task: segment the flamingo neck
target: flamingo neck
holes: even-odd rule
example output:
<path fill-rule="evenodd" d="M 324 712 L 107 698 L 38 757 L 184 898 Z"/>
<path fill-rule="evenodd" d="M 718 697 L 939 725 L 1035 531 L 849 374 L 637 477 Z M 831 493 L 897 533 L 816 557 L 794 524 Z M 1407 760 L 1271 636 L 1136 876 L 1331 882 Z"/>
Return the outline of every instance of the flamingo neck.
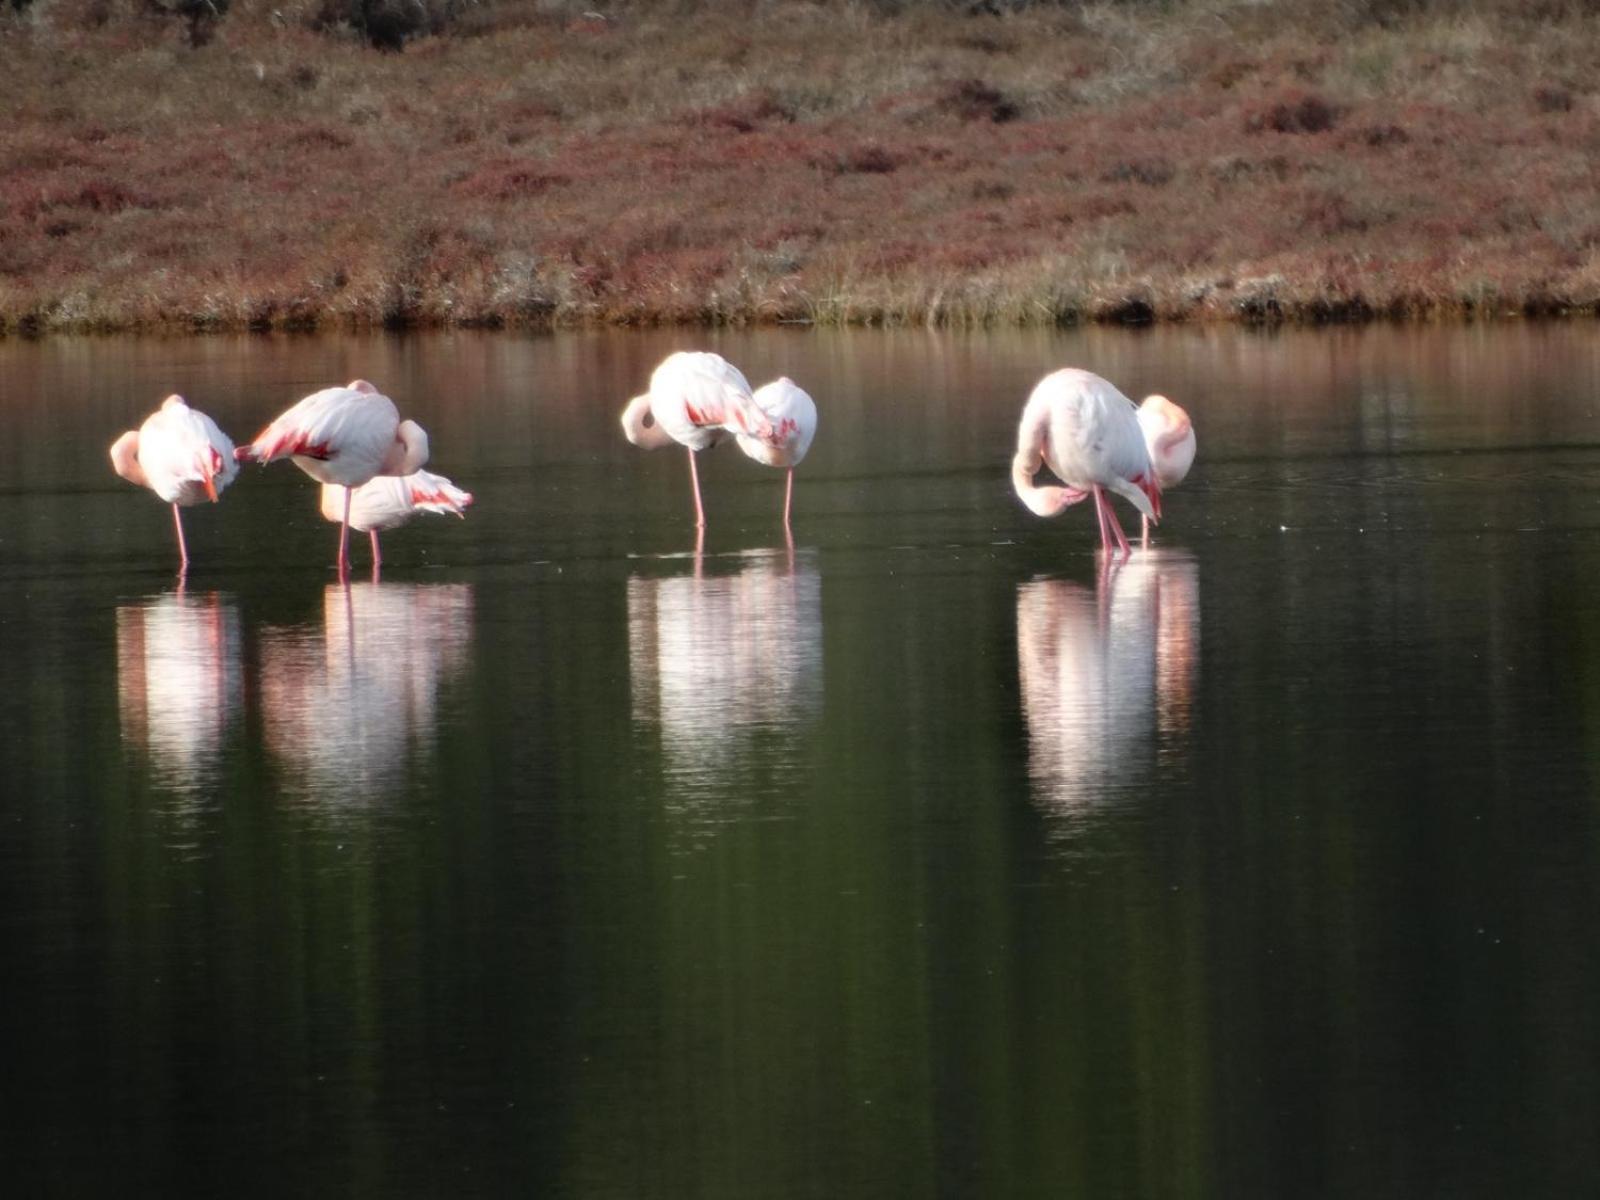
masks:
<path fill-rule="evenodd" d="M 650 397 L 647 393 L 630 401 L 622 414 L 621 422 L 625 435 L 630 443 L 645 449 L 663 448 L 673 444 L 673 439 L 656 423 Z"/>
<path fill-rule="evenodd" d="M 147 477 L 138 460 L 139 436 L 138 431 L 128 431 L 116 440 L 110 448 L 110 456 L 115 472 L 121 477 L 138 486 L 149 486 Z"/>
<path fill-rule="evenodd" d="M 1013 461 L 1012 478 L 1014 488 L 1019 498 L 1035 514 L 1042 517 L 1053 517 L 1059 515 L 1072 501 L 1069 489 L 1063 487 L 1035 485 L 1034 478 L 1038 468 L 1036 458 L 1029 452 L 1017 454 Z"/>
<path fill-rule="evenodd" d="M 413 421 L 400 421 L 395 441 L 380 467 L 379 474 L 401 476 L 413 474 L 426 464 L 429 454 L 429 443 L 425 431 Z"/>

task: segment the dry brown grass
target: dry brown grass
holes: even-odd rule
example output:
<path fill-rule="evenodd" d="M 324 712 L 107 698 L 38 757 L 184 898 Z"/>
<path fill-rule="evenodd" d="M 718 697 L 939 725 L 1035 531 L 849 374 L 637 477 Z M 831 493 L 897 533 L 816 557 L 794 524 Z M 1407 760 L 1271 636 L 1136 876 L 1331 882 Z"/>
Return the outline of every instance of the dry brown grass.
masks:
<path fill-rule="evenodd" d="M 198 32 L 192 19 L 150 16 L 155 0 L 41 0 L 0 20 L 0 72 L 14 119 L 0 126 L 0 327 L 12 330 L 795 320 L 898 324 L 1221 318 L 1263 320 L 1600 310 L 1600 97 L 1590 56 L 1600 25 L 1588 3 L 1330 4 L 1202 0 L 1176 5 L 997 6 L 1001 15 L 969 15 L 964 5 L 770 4 L 613 4 L 602 22 L 559 0 L 458 6 L 444 30 L 385 53 L 328 21 L 329 4 L 241 0 Z"/>

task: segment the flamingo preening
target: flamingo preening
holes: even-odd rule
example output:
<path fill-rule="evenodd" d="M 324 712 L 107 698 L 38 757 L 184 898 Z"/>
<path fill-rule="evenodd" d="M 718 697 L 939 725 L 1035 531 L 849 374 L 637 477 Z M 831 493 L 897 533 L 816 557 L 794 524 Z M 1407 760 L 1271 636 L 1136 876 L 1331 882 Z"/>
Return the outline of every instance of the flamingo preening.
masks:
<path fill-rule="evenodd" d="M 369 533 L 374 572 L 382 563 L 378 533 L 404 525 L 421 511 L 463 517 L 465 509 L 473 503 L 473 495 L 455 486 L 447 477 L 423 470 L 405 476 L 380 475 L 348 493 L 348 523 L 352 530 Z M 341 522 L 345 517 L 345 490 L 336 485 L 324 483 L 321 489 L 321 513 L 328 521 Z"/>
<path fill-rule="evenodd" d="M 1019 424 L 1017 450 L 1011 467 L 1014 489 L 1030 510 L 1048 518 L 1092 495 L 1096 504 L 1103 549 L 1112 552 L 1112 533 L 1124 558 L 1130 553 L 1129 544 L 1105 492 L 1111 491 L 1129 500 L 1146 518 L 1159 521 L 1161 490 L 1133 403 L 1109 382 L 1089 372 L 1068 367 L 1044 377 L 1031 393 Z M 1033 478 L 1047 465 L 1065 486 L 1036 485 Z"/>
<path fill-rule="evenodd" d="M 629 442 L 648 450 L 675 444 L 687 447 L 697 527 L 705 527 L 705 518 L 694 454 L 734 435 L 769 440 L 774 436 L 772 423 L 756 402 L 746 378 L 736 367 L 717 354 L 706 352 L 677 352 L 668 356 L 653 372 L 648 392 L 629 401 L 620 420 Z"/>
<path fill-rule="evenodd" d="M 339 578 L 347 578 L 351 497 L 354 490 L 377 476 L 405 476 L 417 472 L 428 460 L 428 440 L 425 431 L 413 421 L 400 419 L 396 406 L 371 383 L 358 379 L 346 386 L 323 389 L 303 398 L 268 425 L 253 442 L 234 451 L 239 462 L 269 463 L 287 457 L 318 482 L 346 488 L 338 556 Z"/>
<path fill-rule="evenodd" d="M 110 446 L 110 457 L 116 474 L 137 485 L 147 487 L 172 507 L 180 556 L 180 575 L 187 572 L 189 564 L 180 508 L 207 500 L 214 502 L 238 474 L 233 443 L 208 416 L 189 407 L 181 396 L 174 394 L 167 397 L 159 410 L 145 420 L 139 430 L 125 432 Z"/>
<path fill-rule="evenodd" d="M 1179 484 L 1188 474 L 1196 453 L 1196 440 L 1191 420 L 1185 410 L 1161 395 L 1150 395 L 1138 406 L 1137 417 L 1157 479 L 1163 491 Z M 1149 517 L 1142 517 L 1141 544 L 1148 544 Z"/>
<path fill-rule="evenodd" d="M 749 457 L 760 463 L 787 471 L 783 516 L 784 528 L 789 529 L 795 467 L 804 459 L 815 436 L 817 424 L 817 411 L 813 399 L 789 378 L 782 377 L 757 389 L 752 398 L 771 426 L 771 433 L 765 437 L 742 433 L 735 436 L 739 447 Z"/>

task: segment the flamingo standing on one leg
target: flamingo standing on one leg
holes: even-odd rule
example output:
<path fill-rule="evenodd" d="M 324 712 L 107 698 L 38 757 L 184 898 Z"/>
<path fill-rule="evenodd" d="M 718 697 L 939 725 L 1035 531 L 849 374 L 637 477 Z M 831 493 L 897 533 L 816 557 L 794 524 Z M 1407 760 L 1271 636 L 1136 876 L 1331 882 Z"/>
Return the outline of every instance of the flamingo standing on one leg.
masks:
<path fill-rule="evenodd" d="M 356 531 L 369 533 L 375 575 L 382 562 L 377 533 L 407 524 L 419 511 L 464 516 L 464 509 L 473 503 L 473 496 L 453 484 L 448 478 L 424 470 L 405 476 L 377 476 L 349 493 L 348 526 Z M 345 517 L 345 490 L 334 484 L 323 484 L 321 491 L 321 513 L 328 521 L 341 522 Z"/>
<path fill-rule="evenodd" d="M 338 556 L 339 578 L 347 578 L 349 518 L 352 491 L 377 476 L 404 476 L 417 472 L 429 458 L 426 432 L 412 420 L 401 421 L 395 404 L 370 383 L 359 379 L 344 387 L 327 388 L 308 395 L 274 420 L 248 445 L 239 447 L 235 453 L 238 461 L 268 463 L 288 456 L 313 479 L 346 488 Z"/>
<path fill-rule="evenodd" d="M 145 420 L 139 430 L 125 432 L 110 447 L 110 457 L 116 473 L 136 485 L 149 487 L 172 507 L 180 555 L 180 576 L 190 566 L 179 508 L 206 500 L 214 502 L 238 474 L 233 443 L 208 416 L 189 407 L 181 396 L 174 394 L 167 397 L 159 410 Z"/>
<path fill-rule="evenodd" d="M 1137 417 L 1156 477 L 1163 491 L 1179 484 L 1188 474 L 1196 453 L 1196 440 L 1191 420 L 1185 410 L 1161 395 L 1150 395 L 1137 408 Z M 1148 545 L 1149 517 L 1142 517 L 1141 545 Z"/>
<path fill-rule="evenodd" d="M 706 526 L 694 454 L 734 434 L 771 439 L 772 424 L 756 403 L 744 374 L 720 356 L 710 352 L 677 352 L 668 356 L 653 372 L 648 392 L 629 401 L 620 420 L 629 442 L 650 450 L 676 443 L 687 447 L 698 529 Z"/>
<path fill-rule="evenodd" d="M 814 438 L 817 425 L 817 413 L 814 401 L 805 391 L 786 377 L 762 386 L 753 393 L 754 402 L 770 423 L 772 433 L 766 437 L 744 434 L 737 435 L 738 446 L 747 456 L 763 464 L 787 470 L 783 517 L 785 531 L 789 529 L 795 467 L 804 459 Z"/>
<path fill-rule="evenodd" d="M 1133 403 L 1109 382 L 1087 371 L 1068 368 L 1049 374 L 1037 385 L 1027 401 L 1019 426 L 1017 449 L 1012 466 L 1012 481 L 1019 497 L 1037 515 L 1050 517 L 1091 495 L 1095 501 L 1103 548 L 1110 554 L 1113 534 L 1124 557 L 1131 553 L 1128 542 L 1105 491 L 1125 496 L 1146 517 L 1159 520 L 1161 487 L 1151 463 Z M 1044 464 L 1067 486 L 1036 486 L 1033 481 Z"/>

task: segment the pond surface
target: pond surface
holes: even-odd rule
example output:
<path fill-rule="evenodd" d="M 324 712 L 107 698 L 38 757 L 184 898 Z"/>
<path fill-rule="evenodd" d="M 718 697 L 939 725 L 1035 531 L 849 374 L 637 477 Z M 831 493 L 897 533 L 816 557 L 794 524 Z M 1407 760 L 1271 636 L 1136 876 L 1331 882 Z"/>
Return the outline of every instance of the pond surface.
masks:
<path fill-rule="evenodd" d="M 1600 328 L 1568 325 L 1264 334 L 1199 330 L 973 334 L 760 332 L 0 342 L 0 1060 L 6 1082 L 0 1150 L 13 1194 L 728 1196 L 1578 1195 L 1600 1188 Z M 219 505 L 186 511 L 193 570 L 180 589 L 168 511 L 111 473 L 106 447 L 176 389 L 242 440 L 302 393 L 359 375 L 375 380 L 432 433 L 432 463 L 479 498 L 465 521 L 428 517 L 386 536 L 383 579 L 338 586 L 314 486 L 291 465 L 247 469 Z M 1041 522 L 1011 496 L 1007 466 L 1021 403 L 1038 376 L 1071 363 L 1190 408 L 1201 453 L 1149 551 L 1106 569 L 1089 505 Z M 668 350 L 695 344 L 729 355 L 758 383 L 786 372 L 818 397 L 821 431 L 796 485 L 794 547 L 781 537 L 782 476 L 721 447 L 701 462 L 710 531 L 696 554 L 684 456 L 627 446 L 616 416 Z"/>

